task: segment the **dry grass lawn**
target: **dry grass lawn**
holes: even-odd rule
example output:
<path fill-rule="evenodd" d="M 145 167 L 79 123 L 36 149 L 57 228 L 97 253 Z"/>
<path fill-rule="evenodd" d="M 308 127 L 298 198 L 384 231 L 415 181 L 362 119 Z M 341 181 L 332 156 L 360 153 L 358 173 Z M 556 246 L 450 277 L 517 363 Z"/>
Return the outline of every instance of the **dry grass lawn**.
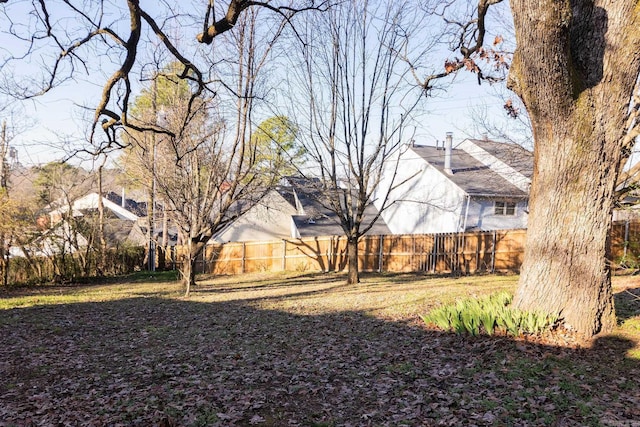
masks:
<path fill-rule="evenodd" d="M 317 426 L 546 425 L 569 426 L 640 426 L 640 299 L 640 283 L 635 276 L 614 279 L 619 326 L 615 333 L 581 345 L 559 334 L 539 339 L 496 337 L 467 337 L 429 329 L 418 317 L 439 304 L 515 288 L 518 276 L 434 277 L 415 275 L 366 275 L 358 286 L 345 286 L 343 274 L 261 274 L 201 279 L 190 298 L 183 298 L 180 287 L 166 275 L 147 276 L 140 274 L 126 280 L 98 285 L 13 290 L 0 296 L 0 426 Z"/>

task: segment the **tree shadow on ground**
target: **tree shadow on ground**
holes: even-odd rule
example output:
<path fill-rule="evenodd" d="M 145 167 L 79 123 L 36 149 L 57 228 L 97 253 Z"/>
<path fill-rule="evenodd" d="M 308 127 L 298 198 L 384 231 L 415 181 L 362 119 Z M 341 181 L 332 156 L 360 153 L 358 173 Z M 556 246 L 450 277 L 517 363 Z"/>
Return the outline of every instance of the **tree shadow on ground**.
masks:
<path fill-rule="evenodd" d="M 464 280 L 470 277 L 517 277 L 517 275 L 511 272 L 496 272 L 492 273 L 486 272 L 481 272 L 472 274 L 442 273 L 418 272 L 396 273 L 382 272 L 384 273 L 370 272 L 365 272 L 361 274 L 361 278 L 365 279 L 369 277 L 375 278 L 380 277 L 384 277 L 384 282 L 401 284 L 418 280 L 437 279 L 455 279 Z"/>
<path fill-rule="evenodd" d="M 160 298 L 136 298 L 105 302 L 44 306 L 0 311 L 0 426 L 63 425 L 200 426 L 304 426 L 559 425 L 638 425 L 640 361 L 625 354 L 635 343 L 623 338 L 602 337 L 590 348 L 563 348 L 498 337 L 468 337 L 428 330 L 424 325 L 384 321 L 356 311 L 301 316 L 280 310 L 264 310 L 244 301 L 206 303 Z"/>
<path fill-rule="evenodd" d="M 638 288 L 630 288 L 614 294 L 614 301 L 618 323 L 622 323 L 631 318 L 640 315 L 640 287 Z"/>
<path fill-rule="evenodd" d="M 311 285 L 315 284 L 322 285 L 329 283 L 339 283 L 344 284 L 346 281 L 346 274 L 340 273 L 334 273 L 315 272 L 300 274 L 283 273 L 283 276 L 279 276 L 268 273 L 273 278 L 265 282 L 258 273 L 251 273 L 239 276 L 199 275 L 196 286 L 198 292 L 228 292 L 271 289 L 285 286 L 306 285 Z M 213 286 L 206 282 L 216 280 Z"/>

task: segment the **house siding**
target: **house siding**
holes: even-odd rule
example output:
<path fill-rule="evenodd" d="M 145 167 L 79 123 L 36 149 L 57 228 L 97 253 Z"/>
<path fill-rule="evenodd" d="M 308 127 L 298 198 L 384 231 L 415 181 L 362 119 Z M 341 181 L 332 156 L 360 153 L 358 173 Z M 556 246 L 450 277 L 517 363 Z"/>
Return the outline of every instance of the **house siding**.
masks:
<path fill-rule="evenodd" d="M 295 208 L 281 196 L 275 192 L 270 192 L 262 201 L 250 209 L 228 227 L 223 230 L 212 239 L 212 243 L 240 242 L 253 241 L 265 241 L 290 237 L 291 231 L 290 226 L 291 216 L 296 213 Z"/>
<path fill-rule="evenodd" d="M 477 229 L 486 231 L 527 228 L 528 202 L 526 198 L 530 181 L 522 167 L 527 164 L 526 152 L 516 152 L 511 155 L 520 163 L 514 163 L 522 172 L 476 145 L 471 140 L 466 140 L 454 148 L 453 175 L 443 167 L 445 152 L 434 147 L 409 147 L 399 155 L 400 161 L 394 183 L 397 187 L 391 193 L 389 199 L 395 201 L 381 214 L 393 234 L 413 234 L 446 233 Z M 384 194 L 388 191 L 398 156 L 386 163 L 382 180 L 376 193 L 376 205 L 380 210 Z M 495 201 L 516 202 L 515 215 L 495 215 Z"/>
<path fill-rule="evenodd" d="M 466 205 L 466 194 L 457 186 L 436 169 L 428 164 L 417 154 L 409 148 L 401 156 L 395 183 L 406 182 L 390 192 L 389 200 L 395 200 L 381 215 L 393 234 L 417 234 L 451 232 L 459 231 L 461 216 Z M 396 161 L 387 162 L 383 177 L 376 193 L 375 205 L 380 210 L 384 196 L 390 187 Z"/>
<path fill-rule="evenodd" d="M 496 200 L 505 200 L 503 199 L 471 198 L 469 205 L 469 210 L 466 216 L 466 225 L 463 221 L 463 226 L 465 230 L 475 229 L 485 231 L 507 229 L 517 229 L 526 228 L 527 224 L 527 215 L 528 205 L 526 201 L 518 201 L 516 204 L 515 215 L 495 215 L 494 204 Z"/>

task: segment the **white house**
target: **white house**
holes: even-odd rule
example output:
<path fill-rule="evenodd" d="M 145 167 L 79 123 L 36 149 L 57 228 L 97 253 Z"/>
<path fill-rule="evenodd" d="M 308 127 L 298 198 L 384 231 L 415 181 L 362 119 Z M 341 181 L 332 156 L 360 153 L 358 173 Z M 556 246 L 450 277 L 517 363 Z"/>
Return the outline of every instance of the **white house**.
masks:
<path fill-rule="evenodd" d="M 50 227 L 37 238 L 24 248 L 33 256 L 50 256 L 62 253 L 73 253 L 81 249 L 86 248 L 89 243 L 88 237 L 83 234 L 65 218 L 70 208 L 74 219 L 84 217 L 91 212 L 97 211 L 100 198 L 98 193 L 93 192 L 75 200 L 69 205 L 59 200 L 54 204 L 58 208 L 51 209 L 47 216 L 40 217 L 37 224 L 42 227 Z M 105 209 L 104 230 L 107 244 L 114 246 L 124 243 L 136 245 L 145 245 L 146 237 L 138 223 L 143 219 L 124 207 L 103 196 L 102 202 Z M 23 249 L 15 247 L 11 249 L 12 256 L 25 256 Z"/>
<path fill-rule="evenodd" d="M 98 209 L 99 201 L 100 197 L 98 193 L 94 192 L 86 195 L 75 200 L 71 203 L 71 207 L 74 217 L 83 215 L 81 211 L 90 210 L 94 210 Z M 102 201 L 104 208 L 112 212 L 116 217 L 124 220 L 135 221 L 139 219 L 138 216 L 120 205 L 116 204 L 106 197 L 102 196 Z M 69 210 L 69 206 L 62 203 L 58 202 L 59 208 L 51 210 L 49 213 L 51 224 L 54 224 L 60 221 L 65 213 Z"/>
<path fill-rule="evenodd" d="M 444 146 L 415 146 L 407 147 L 386 163 L 382 180 L 376 191 L 375 203 L 379 209 L 385 194 L 392 188 L 389 194 L 390 206 L 381 214 L 393 234 L 419 234 L 455 232 L 473 230 L 491 230 L 525 228 L 527 223 L 528 195 L 533 168 L 533 154 L 520 146 L 488 140 L 466 139 L 453 147 L 452 134 L 448 133 Z"/>
<path fill-rule="evenodd" d="M 344 235 L 338 216 L 321 203 L 320 199 L 327 197 L 320 180 L 311 178 L 289 177 L 283 180 L 283 184 L 275 189 L 268 192 L 262 200 L 231 222 L 211 239 L 212 243 L 259 241 L 264 241 L 322 236 L 339 236 Z M 366 234 L 391 234 L 381 217 Z M 377 215 L 378 211 L 374 205 L 369 205 L 364 212 L 364 223 L 368 224 Z"/>
<path fill-rule="evenodd" d="M 63 220 L 59 222 L 45 232 L 31 243 L 22 247 L 14 246 L 10 247 L 10 257 L 26 257 L 25 250 L 32 256 L 41 257 L 49 257 L 63 253 L 68 254 L 74 253 L 82 248 L 86 248 L 88 242 L 86 238 L 71 227 L 68 222 Z"/>

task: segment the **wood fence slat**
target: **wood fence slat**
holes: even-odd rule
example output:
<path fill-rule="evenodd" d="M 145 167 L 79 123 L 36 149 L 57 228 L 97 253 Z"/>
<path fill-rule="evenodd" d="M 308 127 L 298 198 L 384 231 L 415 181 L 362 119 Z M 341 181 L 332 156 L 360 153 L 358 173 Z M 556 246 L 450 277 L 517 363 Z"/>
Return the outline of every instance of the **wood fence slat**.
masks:
<path fill-rule="evenodd" d="M 408 235 L 363 236 L 359 243 L 359 265 L 362 271 L 450 273 L 470 274 L 480 272 L 507 271 L 518 271 L 523 261 L 526 230 L 501 230 L 501 231 Z M 216 274 L 233 274 L 258 271 L 343 271 L 347 269 L 346 237 L 327 236 L 299 239 L 286 239 L 278 241 L 217 244 L 208 246 L 198 270 Z M 611 232 L 611 260 L 613 264 L 624 257 L 640 260 L 640 221 L 614 223 Z M 175 247 L 173 265 L 182 264 L 184 251 L 183 247 Z"/>

